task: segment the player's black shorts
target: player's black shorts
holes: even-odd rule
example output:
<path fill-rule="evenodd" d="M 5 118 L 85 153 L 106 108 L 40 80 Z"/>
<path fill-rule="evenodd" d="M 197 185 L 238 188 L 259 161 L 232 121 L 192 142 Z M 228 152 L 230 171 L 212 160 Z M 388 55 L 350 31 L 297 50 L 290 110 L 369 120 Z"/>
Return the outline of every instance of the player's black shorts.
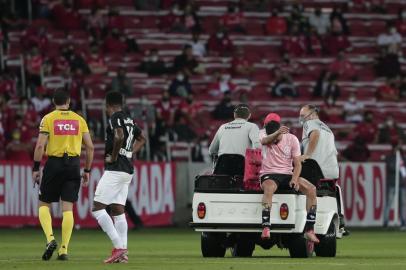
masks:
<path fill-rule="evenodd" d="M 261 185 L 264 181 L 268 180 L 272 180 L 277 184 L 278 188 L 282 187 L 283 188 L 289 188 L 289 182 L 291 181 L 292 177 L 292 175 L 282 174 L 266 174 L 262 176 L 260 180 L 261 180 Z"/>
<path fill-rule="evenodd" d="M 80 161 L 79 157 L 69 157 L 65 159 L 61 157 L 49 157 L 44 167 L 40 188 L 39 196 L 39 200 L 47 203 L 58 202 L 60 199 L 69 202 L 76 202 L 78 199 L 78 194 L 81 182 L 80 167 Z"/>

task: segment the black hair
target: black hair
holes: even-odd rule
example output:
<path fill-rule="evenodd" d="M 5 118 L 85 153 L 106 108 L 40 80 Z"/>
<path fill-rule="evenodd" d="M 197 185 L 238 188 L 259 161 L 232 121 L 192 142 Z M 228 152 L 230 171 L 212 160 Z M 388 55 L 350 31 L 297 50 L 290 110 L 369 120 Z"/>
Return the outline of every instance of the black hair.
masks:
<path fill-rule="evenodd" d="M 68 92 L 62 89 L 58 89 L 54 91 L 53 97 L 53 101 L 56 106 L 61 106 L 67 104 L 67 103 L 70 98 L 70 96 Z"/>
<path fill-rule="evenodd" d="M 266 124 L 265 125 L 264 127 L 267 135 L 273 134 L 275 132 L 280 128 L 281 124 L 279 122 L 273 121 L 271 121 Z"/>
<path fill-rule="evenodd" d="M 110 106 L 123 106 L 123 96 L 120 92 L 116 91 L 111 91 L 106 94 L 106 104 Z"/>
<path fill-rule="evenodd" d="M 246 104 L 240 104 L 235 107 L 234 112 L 235 116 L 238 118 L 248 119 L 249 116 L 251 112 L 249 106 Z"/>

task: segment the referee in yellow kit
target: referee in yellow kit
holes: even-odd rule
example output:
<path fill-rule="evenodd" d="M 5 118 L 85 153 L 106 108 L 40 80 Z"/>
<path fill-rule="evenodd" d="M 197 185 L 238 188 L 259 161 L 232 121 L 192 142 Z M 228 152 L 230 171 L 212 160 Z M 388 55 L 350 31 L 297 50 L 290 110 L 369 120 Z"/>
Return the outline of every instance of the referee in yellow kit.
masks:
<path fill-rule="evenodd" d="M 52 228 L 52 220 L 50 212 L 50 203 L 61 201 L 63 214 L 62 227 L 62 239 L 61 246 L 58 253 L 58 260 L 68 260 L 68 247 L 74 223 L 73 214 L 73 205 L 77 200 L 81 183 L 80 162 L 80 158 L 82 139 L 85 146 L 86 152 L 86 162 L 84 172 L 82 176 L 84 187 L 88 184 L 93 157 L 94 147 L 89 132 L 87 124 L 83 118 L 77 114 L 69 110 L 70 98 L 68 93 L 63 90 L 56 90 L 53 97 L 53 102 L 55 106 L 55 110 L 43 117 L 40 125 L 39 134 L 35 149 L 34 156 L 33 177 L 34 185 L 40 183 L 39 198 L 39 219 L 47 240 L 46 249 L 42 257 L 43 260 L 49 260 L 57 247 Z M 40 163 L 44 153 L 45 145 L 48 158 L 44 167 L 41 183 L 40 182 Z"/>

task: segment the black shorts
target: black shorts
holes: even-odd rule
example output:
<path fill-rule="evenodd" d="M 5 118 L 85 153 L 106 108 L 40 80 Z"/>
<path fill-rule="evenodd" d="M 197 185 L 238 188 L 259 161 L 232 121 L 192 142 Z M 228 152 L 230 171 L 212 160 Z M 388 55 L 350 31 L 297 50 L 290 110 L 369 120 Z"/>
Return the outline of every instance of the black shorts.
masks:
<path fill-rule="evenodd" d="M 80 167 L 80 161 L 79 157 L 70 157 L 65 159 L 58 157 L 49 157 L 44 167 L 40 188 L 39 196 L 39 200 L 46 203 L 57 202 L 61 200 L 69 202 L 77 202 L 81 182 Z"/>
<path fill-rule="evenodd" d="M 262 176 L 260 180 L 261 180 L 261 185 L 264 181 L 269 180 L 273 180 L 279 188 L 280 187 L 285 188 L 289 188 L 289 182 L 291 181 L 292 177 L 292 175 L 282 174 L 266 174 Z"/>

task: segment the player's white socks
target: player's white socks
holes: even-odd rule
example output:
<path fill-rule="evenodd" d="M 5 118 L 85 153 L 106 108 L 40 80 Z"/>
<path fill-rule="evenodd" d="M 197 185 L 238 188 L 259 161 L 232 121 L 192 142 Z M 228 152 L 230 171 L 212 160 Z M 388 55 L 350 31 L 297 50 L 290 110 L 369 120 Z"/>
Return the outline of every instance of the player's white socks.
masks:
<path fill-rule="evenodd" d="M 127 238 L 128 226 L 125 214 L 124 214 L 117 216 L 113 216 L 114 221 L 114 225 L 118 233 L 121 238 L 123 245 L 124 248 L 127 249 Z"/>
<path fill-rule="evenodd" d="M 114 248 L 120 249 L 123 248 L 123 244 L 120 236 L 115 227 L 111 218 L 108 214 L 105 209 L 101 209 L 103 210 L 93 211 L 92 213 L 95 218 L 98 222 L 100 226 L 103 230 L 109 237 L 111 240 L 113 244 Z"/>

